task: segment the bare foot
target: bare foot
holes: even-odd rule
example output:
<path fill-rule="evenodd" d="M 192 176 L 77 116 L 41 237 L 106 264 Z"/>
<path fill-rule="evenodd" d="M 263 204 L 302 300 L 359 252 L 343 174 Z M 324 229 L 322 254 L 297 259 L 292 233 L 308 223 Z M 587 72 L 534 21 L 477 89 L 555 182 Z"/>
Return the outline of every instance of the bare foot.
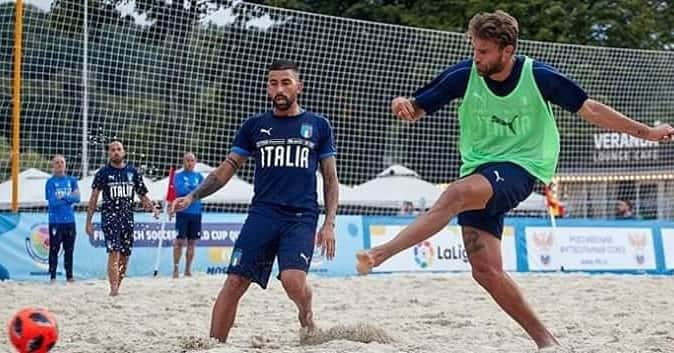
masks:
<path fill-rule="evenodd" d="M 191 271 L 185 271 L 184 276 L 189 277 L 193 276 L 192 275 Z"/>
<path fill-rule="evenodd" d="M 114 297 L 118 296 L 119 294 L 119 289 L 117 288 L 112 288 L 110 291 L 109 296 Z"/>
<path fill-rule="evenodd" d="M 302 328 L 306 328 L 308 331 L 312 331 L 316 328 L 315 324 L 313 320 L 313 313 L 311 312 L 304 313 L 306 314 L 300 313 L 298 315 L 298 319 L 300 323 Z"/>
<path fill-rule="evenodd" d="M 50 284 L 52 284 L 52 285 L 56 283 L 56 279 L 50 279 Z"/>
<path fill-rule="evenodd" d="M 69 283 L 73 283 L 76 281 L 72 278 L 68 278 L 67 281 Z"/>
<path fill-rule="evenodd" d="M 173 273 L 172 277 L 175 278 L 179 278 L 179 272 L 177 269 L 173 271 Z"/>
<path fill-rule="evenodd" d="M 364 275 L 368 274 L 375 265 L 375 258 L 371 255 L 369 251 L 361 251 L 356 254 L 357 262 L 356 267 L 357 271 L 360 275 Z"/>

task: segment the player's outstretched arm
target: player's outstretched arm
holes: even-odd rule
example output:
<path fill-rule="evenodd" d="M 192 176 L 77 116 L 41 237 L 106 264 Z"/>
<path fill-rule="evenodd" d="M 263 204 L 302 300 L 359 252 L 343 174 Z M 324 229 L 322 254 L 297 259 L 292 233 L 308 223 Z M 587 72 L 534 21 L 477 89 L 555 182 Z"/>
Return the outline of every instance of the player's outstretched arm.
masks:
<path fill-rule="evenodd" d="M 220 165 L 217 169 L 212 172 L 196 189 L 186 196 L 178 198 L 172 203 L 170 212 L 173 213 L 178 212 L 188 207 L 193 202 L 199 200 L 212 194 L 227 184 L 227 183 L 236 172 L 239 169 L 245 164 L 247 158 L 232 152 L 227 157 Z"/>
<path fill-rule="evenodd" d="M 89 201 L 87 211 L 86 223 L 85 227 L 86 233 L 90 236 L 94 236 L 94 231 L 92 223 L 93 216 L 95 212 L 99 194 L 101 189 L 93 188 Z"/>
<path fill-rule="evenodd" d="M 322 249 L 322 253 L 330 260 L 335 256 L 335 236 L 334 231 L 339 195 L 339 183 L 337 173 L 335 156 L 324 158 L 320 163 L 321 173 L 323 177 L 323 186 L 325 209 L 325 220 L 323 225 L 319 231 L 317 242 Z"/>
<path fill-rule="evenodd" d="M 615 110 L 607 105 L 592 99 L 587 99 L 582 106 L 578 113 L 585 120 L 597 126 L 612 130 L 612 131 L 624 133 L 640 138 L 652 141 L 660 141 L 674 139 L 674 128 L 668 124 L 662 124 L 655 127 L 651 127 L 647 125 L 634 120 Z"/>

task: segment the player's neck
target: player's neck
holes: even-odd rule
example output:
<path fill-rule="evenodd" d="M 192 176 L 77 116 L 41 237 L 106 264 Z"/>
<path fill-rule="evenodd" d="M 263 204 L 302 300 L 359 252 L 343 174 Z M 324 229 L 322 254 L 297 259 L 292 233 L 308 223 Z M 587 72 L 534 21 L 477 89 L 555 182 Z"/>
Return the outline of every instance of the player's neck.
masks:
<path fill-rule="evenodd" d="M 275 107 L 272 110 L 274 116 L 283 117 L 289 117 L 296 116 L 302 113 L 303 111 L 299 105 L 295 103 L 289 109 L 285 110 L 280 110 Z"/>
<path fill-rule="evenodd" d="M 53 176 L 60 177 L 64 177 L 65 175 L 65 171 L 60 171 L 62 172 L 53 172 Z"/>
<path fill-rule="evenodd" d="M 110 164 L 112 167 L 120 169 L 125 167 L 125 162 L 123 161 L 118 162 L 110 161 Z"/>
<path fill-rule="evenodd" d="M 489 78 L 494 81 L 502 82 L 506 80 L 511 75 L 516 59 L 514 55 L 513 55 L 509 61 L 505 64 L 504 68 L 500 72 L 490 75 Z"/>

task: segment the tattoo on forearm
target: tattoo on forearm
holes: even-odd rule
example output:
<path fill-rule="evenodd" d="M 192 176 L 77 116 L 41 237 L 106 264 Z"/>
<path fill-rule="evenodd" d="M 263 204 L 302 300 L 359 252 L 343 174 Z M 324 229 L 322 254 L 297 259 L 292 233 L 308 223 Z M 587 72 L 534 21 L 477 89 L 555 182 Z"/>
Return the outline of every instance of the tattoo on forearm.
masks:
<path fill-rule="evenodd" d="M 484 248 L 484 244 L 479 241 L 479 232 L 472 230 L 464 230 L 462 233 L 463 237 L 464 245 L 468 256 L 477 252 Z"/>
<path fill-rule="evenodd" d="M 236 170 L 240 169 L 240 165 L 237 162 L 237 161 L 230 157 L 227 157 L 225 160 L 228 164 Z"/>
<path fill-rule="evenodd" d="M 221 181 L 216 177 L 215 173 L 211 173 L 198 188 L 191 193 L 191 197 L 196 201 L 212 194 L 218 190 L 227 183 Z"/>

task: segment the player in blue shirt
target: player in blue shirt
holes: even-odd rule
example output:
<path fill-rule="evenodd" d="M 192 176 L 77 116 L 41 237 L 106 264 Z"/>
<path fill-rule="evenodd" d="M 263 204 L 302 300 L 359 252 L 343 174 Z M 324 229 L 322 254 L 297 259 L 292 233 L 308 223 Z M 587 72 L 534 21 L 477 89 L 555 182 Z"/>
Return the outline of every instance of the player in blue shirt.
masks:
<path fill-rule="evenodd" d="M 96 174 L 92 186 L 93 191 L 90 198 L 87 212 L 86 231 L 89 236 L 94 236 L 94 230 L 92 219 L 96 209 L 99 193 L 103 193 L 103 201 L 101 209 L 101 227 L 104 235 L 108 259 L 108 278 L 110 285 L 110 296 L 118 296 L 121 282 L 125 274 L 134 239 L 133 234 L 134 226 L 133 209 L 134 195 L 138 194 L 141 201 L 146 210 L 153 212 L 155 218 L 159 218 L 159 211 L 146 195 L 148 191 L 140 174 L 135 167 L 125 162 L 125 152 L 124 147 L 120 141 L 114 140 L 108 144 L 109 164 L 100 169 Z"/>
<path fill-rule="evenodd" d="M 196 241 L 201 237 L 202 221 L 202 215 L 201 202 L 197 200 L 187 208 L 176 214 L 176 227 L 177 235 L 174 244 L 174 261 L 173 278 L 179 278 L 179 264 L 185 240 L 187 240 L 187 244 L 185 270 L 185 276 L 191 276 L 191 265 L 194 257 Z M 178 173 L 174 177 L 174 184 L 177 197 L 186 196 L 193 191 L 202 183 L 204 178 L 202 174 L 194 171 L 196 163 L 196 158 L 193 153 L 187 152 L 183 158 L 183 171 Z"/>
<path fill-rule="evenodd" d="M 48 202 L 49 224 L 49 272 L 51 282 L 55 281 L 58 262 L 58 255 L 62 243 L 64 252 L 64 266 L 66 273 L 66 278 L 68 282 L 73 282 L 73 254 L 76 235 L 76 231 L 74 211 L 74 204 L 80 203 L 80 197 L 77 179 L 66 174 L 66 161 L 63 155 L 58 154 L 54 156 L 52 160 L 53 176 L 47 180 L 45 187 L 45 195 Z"/>
<path fill-rule="evenodd" d="M 274 260 L 278 256 L 279 277 L 288 296 L 297 305 L 299 322 L 304 331 L 314 330 L 311 303 L 312 293 L 306 279 L 315 245 L 320 246 L 328 259 L 333 259 L 335 248 L 334 230 L 338 196 L 338 185 L 332 128 L 326 118 L 300 108 L 297 100 L 303 86 L 297 65 L 287 61 L 276 61 L 268 69 L 267 92 L 273 103 L 273 110 L 252 117 L 245 121 L 236 135 L 231 152 L 217 170 L 210 174 L 200 187 L 185 197 L 176 199 L 174 206 L 175 210 L 183 209 L 193 202 L 213 193 L 226 184 L 251 155 L 255 160 L 254 195 L 248 216 L 235 243 L 228 270 L 228 276 L 213 309 L 210 336 L 224 342 L 234 321 L 239 300 L 253 281 L 266 289 Z M 316 236 L 318 212 L 315 174 L 319 166 L 324 179 L 323 188 L 325 203 L 325 221 Z"/>

